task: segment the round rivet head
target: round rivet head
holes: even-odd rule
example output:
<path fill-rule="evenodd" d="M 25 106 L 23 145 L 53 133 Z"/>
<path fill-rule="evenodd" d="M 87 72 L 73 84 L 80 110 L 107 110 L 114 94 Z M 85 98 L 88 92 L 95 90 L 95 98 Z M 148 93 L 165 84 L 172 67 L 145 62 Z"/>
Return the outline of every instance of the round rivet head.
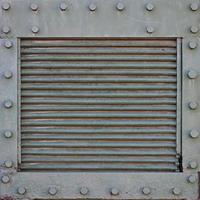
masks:
<path fill-rule="evenodd" d="M 199 29 L 198 27 L 193 25 L 193 26 L 190 27 L 190 32 L 192 33 L 196 33 L 200 30 Z"/>
<path fill-rule="evenodd" d="M 151 189 L 149 187 L 145 187 L 142 189 L 142 193 L 146 195 L 152 194 L 151 193 Z"/>
<path fill-rule="evenodd" d="M 148 11 L 152 11 L 154 9 L 154 5 L 152 3 L 148 3 L 147 5 L 146 3 L 146 10 Z"/>
<path fill-rule="evenodd" d="M 59 7 L 61 11 L 65 11 L 68 7 L 69 6 L 65 3 L 64 2 L 60 3 Z"/>
<path fill-rule="evenodd" d="M 197 78 L 198 74 L 195 70 L 189 70 L 187 73 L 188 78 L 193 79 Z"/>
<path fill-rule="evenodd" d="M 11 138 L 13 136 L 13 132 L 12 132 L 8 130 L 4 132 L 4 137 L 7 138 Z"/>
<path fill-rule="evenodd" d="M 10 48 L 14 45 L 13 44 L 10 40 L 6 40 L 4 43 L 4 46 L 9 49 Z"/>
<path fill-rule="evenodd" d="M 187 180 L 188 180 L 189 183 L 195 183 L 197 181 L 197 177 L 194 175 L 190 175 Z"/>
<path fill-rule="evenodd" d="M 90 11 L 95 11 L 97 8 L 96 4 L 92 3 L 90 5 L 89 3 L 89 7 L 88 5 Z"/>
<path fill-rule="evenodd" d="M 39 31 L 39 27 L 35 26 L 33 26 L 31 30 L 32 30 L 33 33 L 38 33 Z"/>
<path fill-rule="evenodd" d="M 147 33 L 153 33 L 155 31 L 153 27 L 151 26 L 147 26 L 146 29 Z"/>
<path fill-rule="evenodd" d="M 118 2 L 116 6 L 117 10 L 122 11 L 126 8 L 125 7 L 123 3 L 119 2 L 119 4 Z"/>
<path fill-rule="evenodd" d="M 11 6 L 10 5 L 8 2 L 4 2 L 2 5 L 2 9 L 5 10 L 9 10 Z"/>
<path fill-rule="evenodd" d="M 119 190 L 116 188 L 111 188 L 111 192 L 110 190 L 111 195 L 115 195 L 113 196 L 119 195 Z"/>
<path fill-rule="evenodd" d="M 6 100 L 4 103 L 4 107 L 8 109 L 12 108 L 13 106 L 13 102 L 10 100 Z"/>
<path fill-rule="evenodd" d="M 180 195 L 181 193 L 181 189 L 180 188 L 176 188 L 176 187 L 172 189 L 172 193 L 175 195 Z"/>
<path fill-rule="evenodd" d="M 48 191 L 49 194 L 52 195 L 56 195 L 57 191 L 57 188 L 55 187 L 50 187 Z"/>
<path fill-rule="evenodd" d="M 198 130 L 194 129 L 192 129 L 189 134 L 191 138 L 195 138 L 194 139 L 199 137 L 200 134 Z"/>
<path fill-rule="evenodd" d="M 199 102 L 191 101 L 193 102 L 189 102 L 188 107 L 192 110 L 196 110 L 197 109 L 199 104 L 197 103 Z"/>
<path fill-rule="evenodd" d="M 2 176 L 1 179 L 2 183 L 9 183 L 10 181 L 10 180 L 9 176 Z"/>
<path fill-rule="evenodd" d="M 6 79 L 8 79 L 12 78 L 13 74 L 11 71 L 5 71 L 3 74 Z"/>
<path fill-rule="evenodd" d="M 4 164 L 6 168 L 11 168 L 13 166 L 13 162 L 9 160 L 7 161 L 5 161 Z"/>
<path fill-rule="evenodd" d="M 80 190 L 80 194 L 85 195 L 87 195 L 89 193 L 89 189 L 86 187 L 81 187 Z"/>
<path fill-rule="evenodd" d="M 33 3 L 30 5 L 31 10 L 33 11 L 37 11 L 39 7 L 38 6 L 37 4 Z"/>
<path fill-rule="evenodd" d="M 199 4 L 197 3 L 194 3 L 190 4 L 190 9 L 193 11 L 197 11 L 199 8 Z"/>
<path fill-rule="evenodd" d="M 26 188 L 24 187 L 19 187 L 17 190 L 18 194 L 22 195 L 26 193 Z"/>
<path fill-rule="evenodd" d="M 192 49 L 196 49 L 198 45 L 197 42 L 191 41 L 188 43 L 189 48 Z"/>
<path fill-rule="evenodd" d="M 188 167 L 191 169 L 196 169 L 198 167 L 198 163 L 195 161 L 191 161 L 188 163 Z"/>
<path fill-rule="evenodd" d="M 6 34 L 10 32 L 11 30 L 9 26 L 3 26 L 2 28 L 2 32 Z"/>

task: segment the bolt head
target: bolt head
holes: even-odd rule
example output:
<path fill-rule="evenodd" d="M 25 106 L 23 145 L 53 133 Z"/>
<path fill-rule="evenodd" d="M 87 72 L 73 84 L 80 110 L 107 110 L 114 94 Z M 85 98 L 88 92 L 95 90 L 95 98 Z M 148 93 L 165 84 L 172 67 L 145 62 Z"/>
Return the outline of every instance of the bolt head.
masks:
<path fill-rule="evenodd" d="M 12 78 L 13 74 L 11 71 L 5 71 L 4 74 L 3 74 L 6 79 L 8 79 Z"/>
<path fill-rule="evenodd" d="M 197 103 L 199 102 L 191 101 L 193 102 L 189 102 L 188 107 L 192 110 L 196 110 L 197 109 L 199 104 Z"/>
<path fill-rule="evenodd" d="M 152 11 L 154 9 L 154 5 L 152 3 L 148 3 L 147 5 L 146 3 L 146 10 L 148 11 Z"/>
<path fill-rule="evenodd" d="M 189 48 L 192 49 L 196 49 L 198 45 L 197 42 L 193 41 L 190 41 L 188 44 Z"/>
<path fill-rule="evenodd" d="M 151 194 L 151 189 L 148 187 L 144 187 L 142 190 L 143 194 L 147 195 Z"/>
<path fill-rule="evenodd" d="M 49 194 L 52 195 L 56 195 L 57 191 L 57 188 L 55 187 L 50 187 L 48 191 Z"/>
<path fill-rule="evenodd" d="M 31 10 L 33 11 L 37 11 L 39 7 L 38 6 L 37 4 L 33 3 L 30 5 Z"/>
<path fill-rule="evenodd" d="M 90 11 L 95 11 L 97 8 L 96 4 L 92 3 L 90 5 L 89 3 L 89 7 L 88 5 Z"/>
<path fill-rule="evenodd" d="M 172 189 L 172 193 L 175 195 L 180 195 L 181 193 L 181 189 L 176 187 Z"/>
<path fill-rule="evenodd" d="M 197 181 L 197 177 L 194 175 L 190 175 L 187 180 L 188 180 L 189 183 L 195 183 Z"/>
<path fill-rule="evenodd" d="M 80 190 L 80 194 L 85 195 L 87 195 L 89 193 L 89 189 L 86 187 L 81 187 Z"/>
<path fill-rule="evenodd" d="M 193 25 L 193 26 L 190 27 L 190 32 L 192 33 L 196 33 L 200 30 L 199 29 L 198 27 Z"/>
<path fill-rule="evenodd" d="M 150 34 L 154 32 L 155 31 L 153 27 L 151 26 L 147 26 L 146 29 L 147 33 L 151 33 Z"/>
<path fill-rule="evenodd" d="M 191 161 L 188 163 L 188 167 L 191 169 L 196 169 L 198 167 L 198 163 L 195 161 Z"/>
<path fill-rule="evenodd" d="M 116 6 L 117 10 L 122 11 L 125 9 L 125 5 L 123 3 L 119 2 L 118 2 Z"/>
<path fill-rule="evenodd" d="M 197 11 L 199 8 L 199 4 L 197 3 L 194 3 L 190 4 L 190 9 L 193 11 Z"/>
<path fill-rule="evenodd" d="M 4 107 L 8 109 L 9 109 L 13 107 L 13 102 L 10 100 L 8 100 L 4 102 Z"/>
<path fill-rule="evenodd" d="M 59 7 L 61 11 L 65 11 L 68 7 L 68 6 L 65 2 L 61 2 L 63 3 L 60 3 Z"/>
<path fill-rule="evenodd" d="M 33 26 L 31 30 L 32 30 L 33 33 L 38 33 L 39 31 L 39 27 L 35 26 Z"/>
<path fill-rule="evenodd" d="M 198 130 L 194 129 L 193 128 L 190 132 L 190 137 L 196 139 L 194 138 L 198 138 L 200 134 Z"/>
<path fill-rule="evenodd" d="M 13 136 L 13 132 L 12 132 L 8 130 L 4 132 L 4 137 L 7 138 L 11 138 Z"/>
<path fill-rule="evenodd" d="M 111 188 L 111 192 L 110 190 L 111 195 L 117 196 L 118 194 L 119 196 L 119 190 L 116 188 Z"/>
<path fill-rule="evenodd" d="M 197 78 L 198 74 L 195 70 L 189 70 L 187 74 L 188 78 L 193 79 Z"/>
<path fill-rule="evenodd" d="M 9 10 L 11 6 L 10 7 L 10 3 L 6 2 L 5 1 L 2 5 L 2 9 L 5 10 Z"/>
<path fill-rule="evenodd" d="M 5 184 L 10 182 L 10 180 L 9 176 L 4 175 L 4 176 L 1 177 L 1 178 L 2 183 L 6 183 Z"/>
<path fill-rule="evenodd" d="M 13 44 L 11 41 L 7 40 L 4 42 L 4 46 L 9 49 L 10 48 L 14 45 Z"/>
<path fill-rule="evenodd" d="M 4 162 L 5 167 L 7 168 L 11 168 L 13 166 L 13 162 L 9 160 L 8 160 Z"/>
<path fill-rule="evenodd" d="M 22 195 L 26 193 L 26 188 L 24 187 L 19 187 L 17 190 L 18 194 Z"/>
<path fill-rule="evenodd" d="M 9 26 L 3 26 L 2 28 L 2 32 L 6 34 L 10 32 L 11 30 Z"/>

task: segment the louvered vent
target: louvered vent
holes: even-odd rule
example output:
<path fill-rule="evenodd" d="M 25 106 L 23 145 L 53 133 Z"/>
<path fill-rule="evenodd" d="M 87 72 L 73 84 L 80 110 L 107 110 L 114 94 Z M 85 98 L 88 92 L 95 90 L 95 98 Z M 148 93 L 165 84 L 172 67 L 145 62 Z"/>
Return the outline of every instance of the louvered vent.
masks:
<path fill-rule="evenodd" d="M 157 171 L 176 171 L 180 169 L 178 165 L 176 128 L 177 116 L 177 39 L 96 38 L 44 39 L 21 39 L 21 170 L 56 170 L 73 171 L 77 170 L 98 171 Z"/>

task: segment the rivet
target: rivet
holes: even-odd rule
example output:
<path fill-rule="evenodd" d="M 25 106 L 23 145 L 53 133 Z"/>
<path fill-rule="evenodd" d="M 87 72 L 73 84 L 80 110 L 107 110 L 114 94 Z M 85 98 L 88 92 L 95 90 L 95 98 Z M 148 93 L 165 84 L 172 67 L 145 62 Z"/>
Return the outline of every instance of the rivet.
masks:
<path fill-rule="evenodd" d="M 193 11 L 197 11 L 199 7 L 199 4 L 197 3 L 194 3 L 190 4 L 190 9 Z"/>
<path fill-rule="evenodd" d="M 2 32 L 6 34 L 10 32 L 11 30 L 9 26 L 3 26 L 2 28 Z"/>
<path fill-rule="evenodd" d="M 153 33 L 155 31 L 153 27 L 151 26 L 147 26 L 146 29 L 147 33 Z"/>
<path fill-rule="evenodd" d="M 146 6 L 146 10 L 151 11 L 154 9 L 154 5 L 151 3 L 147 3 Z"/>
<path fill-rule="evenodd" d="M 179 188 L 175 187 L 172 189 L 172 193 L 175 195 L 180 195 L 181 194 L 181 190 Z"/>
<path fill-rule="evenodd" d="M 118 194 L 119 196 L 119 190 L 116 188 L 111 188 L 111 192 L 110 190 L 111 195 L 117 196 Z"/>
<path fill-rule="evenodd" d="M 11 71 L 5 71 L 3 74 L 6 79 L 8 79 L 12 78 L 13 74 Z"/>
<path fill-rule="evenodd" d="M 4 46 L 9 49 L 10 48 L 14 45 L 13 44 L 10 40 L 6 40 L 4 43 Z"/>
<path fill-rule="evenodd" d="M 59 7 L 61 11 L 65 11 L 67 9 L 68 5 L 64 2 L 60 3 Z"/>
<path fill-rule="evenodd" d="M 119 2 L 118 2 L 116 6 L 117 10 L 122 11 L 126 8 L 125 7 L 123 3 Z"/>
<path fill-rule="evenodd" d="M 195 161 L 191 161 L 188 163 L 188 167 L 191 169 L 196 169 L 198 167 L 198 163 Z"/>
<path fill-rule="evenodd" d="M 197 103 L 199 102 L 191 101 L 193 102 L 189 102 L 188 107 L 192 110 L 196 110 L 197 109 L 199 104 Z"/>
<path fill-rule="evenodd" d="M 90 5 L 89 3 L 89 7 L 88 5 L 90 11 L 95 11 L 97 8 L 96 4 L 92 3 Z"/>
<path fill-rule="evenodd" d="M 5 167 L 7 168 L 11 168 L 13 166 L 13 162 L 9 160 L 8 160 L 4 162 Z"/>
<path fill-rule="evenodd" d="M 196 33 L 200 30 L 199 29 L 198 27 L 193 25 L 193 26 L 190 27 L 190 32 L 192 33 Z"/>
<path fill-rule="evenodd" d="M 198 180 L 197 179 L 195 175 L 190 175 L 187 180 L 188 180 L 189 183 L 194 183 Z"/>
<path fill-rule="evenodd" d="M 9 109 L 13 107 L 13 102 L 11 100 L 8 100 L 4 101 L 4 107 L 8 109 Z"/>
<path fill-rule="evenodd" d="M 11 138 L 13 136 L 13 132 L 8 130 L 4 132 L 4 137 L 7 138 Z"/>
<path fill-rule="evenodd" d="M 5 176 L 7 175 L 1 177 L 1 179 L 2 183 L 6 183 L 5 184 L 10 182 L 10 180 L 9 176 Z"/>
<path fill-rule="evenodd" d="M 190 49 L 194 49 L 197 48 L 198 45 L 197 42 L 191 41 L 188 43 L 188 45 Z"/>
<path fill-rule="evenodd" d="M 39 27 L 35 26 L 33 26 L 31 30 L 32 30 L 33 33 L 38 33 L 39 31 Z"/>
<path fill-rule="evenodd" d="M 2 9 L 5 10 L 9 10 L 11 6 L 10 5 L 8 2 L 4 2 L 2 5 Z"/>
<path fill-rule="evenodd" d="M 19 187 L 17 190 L 18 194 L 21 194 L 22 195 L 26 193 L 26 188 L 24 187 Z"/>
<path fill-rule="evenodd" d="M 33 11 L 37 11 L 38 9 L 38 5 L 34 3 L 33 2 L 30 6 L 31 10 Z"/>
<path fill-rule="evenodd" d="M 197 78 L 198 74 L 195 70 L 189 70 L 187 74 L 188 78 L 193 79 Z"/>
<path fill-rule="evenodd" d="M 189 134 L 191 138 L 195 138 L 194 139 L 199 137 L 200 134 L 198 130 L 194 129 L 192 129 Z"/>
<path fill-rule="evenodd" d="M 87 195 L 89 193 L 89 189 L 86 187 L 81 187 L 80 190 L 80 194 L 85 195 Z"/>
<path fill-rule="evenodd" d="M 57 188 L 55 187 L 50 187 L 48 191 L 49 194 L 52 195 L 56 195 L 57 191 Z"/>
<path fill-rule="evenodd" d="M 147 195 L 151 194 L 151 189 L 148 187 L 144 187 L 142 190 L 143 194 Z"/>

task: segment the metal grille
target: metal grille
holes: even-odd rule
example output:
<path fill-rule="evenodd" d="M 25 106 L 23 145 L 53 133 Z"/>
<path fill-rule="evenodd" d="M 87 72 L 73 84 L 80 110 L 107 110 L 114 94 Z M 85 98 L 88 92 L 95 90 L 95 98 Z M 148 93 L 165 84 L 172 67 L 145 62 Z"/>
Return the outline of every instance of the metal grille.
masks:
<path fill-rule="evenodd" d="M 176 151 L 177 145 L 176 129 L 177 87 L 177 44 L 176 39 L 108 38 L 88 38 L 44 39 L 21 39 L 21 46 L 21 170 L 58 170 L 73 171 L 77 170 L 96 171 L 117 171 L 121 170 L 132 171 L 178 171 L 179 165 Z"/>

